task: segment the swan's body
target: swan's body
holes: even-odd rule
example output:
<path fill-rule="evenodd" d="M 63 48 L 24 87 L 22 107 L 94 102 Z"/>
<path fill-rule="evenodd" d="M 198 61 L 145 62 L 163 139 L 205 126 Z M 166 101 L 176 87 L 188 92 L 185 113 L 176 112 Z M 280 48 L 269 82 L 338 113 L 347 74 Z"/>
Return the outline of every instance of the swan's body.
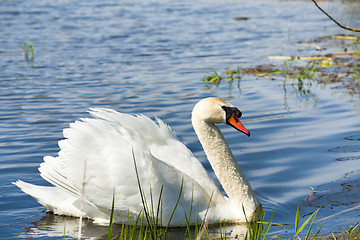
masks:
<path fill-rule="evenodd" d="M 131 218 L 136 218 L 143 207 L 134 163 L 135 159 L 140 184 L 149 207 L 156 211 L 159 198 L 161 194 L 161 226 L 167 224 L 182 187 L 181 198 L 169 226 L 186 226 L 184 211 L 188 214 L 192 212 L 191 224 L 196 223 L 196 212 L 201 219 L 207 218 L 211 224 L 222 221 L 237 222 L 245 222 L 243 207 L 249 220 L 258 207 L 262 206 L 241 171 L 216 123 L 226 123 L 249 135 L 248 131 L 238 122 L 241 112 L 226 101 L 216 98 L 207 98 L 195 105 L 192 115 L 192 123 L 212 167 L 228 197 L 224 196 L 201 164 L 185 146 L 177 138 L 167 125 L 159 120 L 157 124 L 144 115 L 133 116 L 106 109 L 91 109 L 92 118 L 86 118 L 71 124 L 63 133 L 66 140 L 59 141 L 60 150 L 57 157 L 46 156 L 39 169 L 41 176 L 56 187 L 37 186 L 20 181 L 14 183 L 55 214 L 85 217 L 99 221 L 109 221 L 113 196 L 115 200 L 115 222 L 122 222 L 129 214 Z M 83 211 L 80 210 L 82 199 L 84 204 Z"/>

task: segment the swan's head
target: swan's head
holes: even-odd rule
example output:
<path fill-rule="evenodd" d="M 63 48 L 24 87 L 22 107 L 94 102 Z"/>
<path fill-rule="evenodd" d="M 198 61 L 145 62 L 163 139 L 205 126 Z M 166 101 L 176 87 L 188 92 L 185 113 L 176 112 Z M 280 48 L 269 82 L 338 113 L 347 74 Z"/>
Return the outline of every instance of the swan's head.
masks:
<path fill-rule="evenodd" d="M 200 100 L 194 107 L 192 113 L 192 119 L 206 122 L 212 124 L 221 124 L 221 123 L 229 125 L 242 132 L 248 136 L 250 136 L 250 132 L 243 126 L 239 119 L 242 114 L 240 110 L 228 102 L 222 99 L 214 97 L 211 97 Z"/>

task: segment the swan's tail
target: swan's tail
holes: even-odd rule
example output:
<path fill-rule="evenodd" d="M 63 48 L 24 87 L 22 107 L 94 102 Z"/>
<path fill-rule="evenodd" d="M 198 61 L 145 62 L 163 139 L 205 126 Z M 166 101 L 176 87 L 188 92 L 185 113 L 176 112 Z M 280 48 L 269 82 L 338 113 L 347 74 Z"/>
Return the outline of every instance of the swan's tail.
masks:
<path fill-rule="evenodd" d="M 38 201 L 41 205 L 45 206 L 48 210 L 49 211 L 54 212 L 56 207 L 54 203 L 60 201 L 58 191 L 55 187 L 49 187 L 39 186 L 27 183 L 20 180 L 17 181 L 12 183 L 21 189 L 24 192 L 31 196 Z"/>
<path fill-rule="evenodd" d="M 80 200 L 69 193 L 57 187 L 51 187 L 39 186 L 31 184 L 19 180 L 12 183 L 22 190 L 22 191 L 31 196 L 35 199 L 42 205 L 48 209 L 46 210 L 55 214 L 71 216 L 79 217 L 81 215 L 86 218 L 90 218 L 100 223 L 108 223 L 109 216 L 101 211 L 96 207 L 85 202 L 83 212 L 80 207 L 81 203 Z"/>
<path fill-rule="evenodd" d="M 59 214 L 71 215 L 75 215 L 79 214 L 79 207 L 75 207 L 74 203 L 78 201 L 78 195 L 76 190 L 67 180 L 61 173 L 61 169 L 59 169 L 58 163 L 55 158 L 47 156 L 48 157 L 44 157 L 44 162 L 40 166 L 39 170 L 43 178 L 54 185 L 50 187 L 44 186 L 39 186 L 24 182 L 20 180 L 12 183 L 21 189 L 21 190 L 29 195 L 35 199 L 49 211 Z"/>

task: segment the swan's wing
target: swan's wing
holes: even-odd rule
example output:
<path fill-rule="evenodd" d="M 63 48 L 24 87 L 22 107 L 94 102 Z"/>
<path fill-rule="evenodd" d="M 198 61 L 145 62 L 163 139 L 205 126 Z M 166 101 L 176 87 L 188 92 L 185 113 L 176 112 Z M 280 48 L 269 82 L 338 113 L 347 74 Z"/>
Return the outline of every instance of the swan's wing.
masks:
<path fill-rule="evenodd" d="M 205 188 L 209 193 L 218 190 L 213 181 L 203 166 L 195 157 L 189 149 L 177 138 L 175 133 L 171 129 L 171 128 L 158 118 L 156 123 L 146 116 L 142 115 L 133 116 L 131 115 L 119 113 L 113 110 L 103 109 L 94 109 L 91 113 L 94 117 L 112 122 L 117 122 L 129 132 L 134 134 L 136 133 L 140 135 L 144 142 L 144 145 L 149 149 L 151 154 L 156 158 L 173 167 L 187 175 L 192 177 L 195 181 Z"/>
<path fill-rule="evenodd" d="M 126 216 L 128 212 L 133 215 L 137 215 L 142 208 L 142 201 L 139 194 L 139 188 L 134 165 L 134 156 L 137 165 L 139 180 L 147 200 L 148 205 L 157 205 L 151 203 L 151 198 L 158 199 L 163 186 L 162 200 L 163 214 L 169 216 L 172 210 L 169 206 L 173 207 L 179 194 L 182 181 L 183 183 L 183 192 L 179 206 L 184 209 L 179 209 L 183 220 L 183 210 L 189 211 L 190 205 L 195 203 L 202 208 L 206 208 L 211 198 L 217 203 L 221 204 L 225 201 L 220 192 L 201 164 L 191 153 L 176 137 L 169 127 L 159 120 L 158 124 L 143 115 L 133 116 L 106 109 L 92 109 L 91 114 L 94 118 L 85 118 L 72 124 L 63 132 L 65 139 L 58 143 L 61 149 L 57 158 L 46 157 L 40 168 L 41 174 L 45 179 L 75 196 L 79 197 L 85 185 L 85 201 L 106 213 L 110 212 L 113 193 L 115 194 L 116 212 Z"/>

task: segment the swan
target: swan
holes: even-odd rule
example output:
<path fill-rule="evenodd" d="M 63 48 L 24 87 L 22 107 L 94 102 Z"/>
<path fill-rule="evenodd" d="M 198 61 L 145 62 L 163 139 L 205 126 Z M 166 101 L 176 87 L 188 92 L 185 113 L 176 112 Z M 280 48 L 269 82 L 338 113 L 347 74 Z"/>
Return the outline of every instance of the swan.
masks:
<path fill-rule="evenodd" d="M 179 141 L 174 132 L 158 118 L 156 123 L 144 115 L 129 115 L 109 109 L 99 108 L 90 109 L 91 118 L 83 118 L 70 124 L 69 128 L 63 130 L 64 139 L 59 141 L 60 150 L 57 157 L 45 156 L 39 168 L 41 177 L 55 186 L 38 186 L 18 180 L 14 184 L 34 198 L 50 212 L 56 214 L 88 218 L 100 223 L 109 222 L 114 196 L 114 222 L 121 223 L 127 218 L 134 219 L 140 214 L 146 204 L 150 212 L 160 208 L 161 216 L 157 220 L 159 225 L 166 226 L 171 218 L 170 227 L 187 226 L 185 212 L 192 226 L 199 220 L 205 220 L 209 223 L 230 222 L 244 222 L 254 216 L 255 212 L 261 208 L 260 202 L 239 167 L 219 128 L 215 124 L 226 124 L 250 136 L 250 132 L 240 123 L 241 111 L 228 102 L 219 98 L 211 97 L 200 100 L 194 107 L 192 113 L 192 124 L 207 157 L 217 177 L 227 196 L 224 195 L 202 165 L 185 145 Z M 139 191 L 140 186 L 146 202 L 143 204 Z M 171 214 L 176 204 L 175 213 Z"/>

